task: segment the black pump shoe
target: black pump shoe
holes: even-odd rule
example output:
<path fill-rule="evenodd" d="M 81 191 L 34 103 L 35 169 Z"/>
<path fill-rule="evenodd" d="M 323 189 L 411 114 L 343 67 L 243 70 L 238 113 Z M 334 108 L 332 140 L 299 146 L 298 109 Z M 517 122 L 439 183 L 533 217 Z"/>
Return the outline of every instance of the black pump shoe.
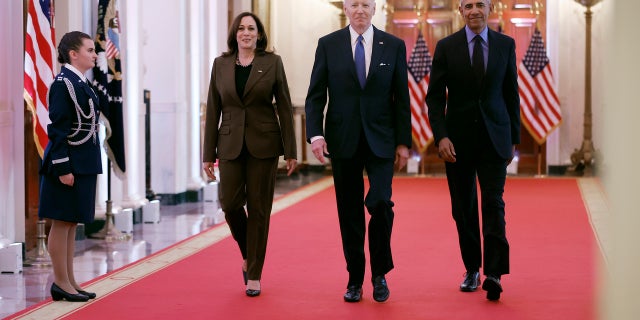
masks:
<path fill-rule="evenodd" d="M 54 283 L 53 283 L 50 290 L 51 295 L 54 301 L 65 300 L 72 302 L 85 302 L 89 300 L 89 297 L 79 293 L 77 294 L 72 294 L 65 291 L 58 286 Z"/>
<path fill-rule="evenodd" d="M 247 296 L 251 297 L 255 297 L 260 295 L 261 291 L 260 289 L 251 289 L 247 288 L 246 291 L 245 290 Z"/>
<path fill-rule="evenodd" d="M 261 291 L 261 290 L 246 289 L 246 295 L 250 297 L 255 297 L 260 295 Z"/>
<path fill-rule="evenodd" d="M 95 299 L 97 297 L 96 293 L 84 291 L 85 290 L 80 290 L 76 289 L 79 293 L 86 296 L 90 299 Z"/>

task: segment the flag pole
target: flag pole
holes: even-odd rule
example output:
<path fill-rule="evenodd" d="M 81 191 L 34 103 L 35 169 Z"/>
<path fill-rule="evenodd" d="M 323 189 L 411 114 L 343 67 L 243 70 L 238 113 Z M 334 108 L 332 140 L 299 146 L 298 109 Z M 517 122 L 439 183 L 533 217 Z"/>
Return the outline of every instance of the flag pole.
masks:
<path fill-rule="evenodd" d="M 426 154 L 426 148 L 425 151 L 419 153 L 420 155 L 420 175 L 424 175 L 425 174 L 425 170 Z"/>
<path fill-rule="evenodd" d="M 537 163 L 537 173 L 534 177 L 538 178 L 542 178 L 547 176 L 541 173 L 542 157 L 542 149 L 540 144 L 538 144 Z"/>

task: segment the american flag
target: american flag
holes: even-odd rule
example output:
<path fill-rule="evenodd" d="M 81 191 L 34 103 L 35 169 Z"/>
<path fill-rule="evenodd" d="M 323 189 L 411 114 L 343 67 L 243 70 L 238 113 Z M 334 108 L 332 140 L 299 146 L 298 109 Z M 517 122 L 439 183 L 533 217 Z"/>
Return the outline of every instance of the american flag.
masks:
<path fill-rule="evenodd" d="M 48 89 L 54 78 L 54 63 L 56 59 L 55 38 L 53 23 L 53 0 L 29 0 L 25 37 L 24 78 L 24 91 L 23 95 L 29 109 L 33 116 L 34 140 L 39 154 L 41 158 L 48 142 L 47 127 L 49 123 L 47 99 Z"/>
<path fill-rule="evenodd" d="M 428 146 L 433 140 L 433 134 L 428 119 L 425 99 L 428 87 L 430 73 L 432 60 L 428 48 L 421 32 L 419 32 L 415 47 L 413 49 L 408 62 L 408 81 L 410 97 L 411 113 L 412 135 L 415 144 L 420 153 L 424 152 Z"/>
<path fill-rule="evenodd" d="M 93 69 L 94 78 L 93 83 L 94 87 L 98 89 L 101 94 L 101 105 L 104 109 L 100 119 L 105 123 L 107 133 L 106 144 L 107 154 L 112 164 L 115 175 L 122 179 L 126 170 L 124 136 L 122 80 L 121 62 L 119 52 L 119 40 L 120 30 L 117 0 L 99 0 L 98 7 L 98 16 L 95 46 L 98 57 L 96 65 Z"/>
<path fill-rule="evenodd" d="M 561 117 L 560 104 L 554 86 L 554 81 L 551 69 L 542 37 L 538 29 L 536 29 L 530 43 L 523 60 L 518 67 L 518 78 L 519 92 L 521 104 L 521 112 L 523 123 L 538 144 L 543 144 L 546 140 L 547 136 L 561 123 Z"/>

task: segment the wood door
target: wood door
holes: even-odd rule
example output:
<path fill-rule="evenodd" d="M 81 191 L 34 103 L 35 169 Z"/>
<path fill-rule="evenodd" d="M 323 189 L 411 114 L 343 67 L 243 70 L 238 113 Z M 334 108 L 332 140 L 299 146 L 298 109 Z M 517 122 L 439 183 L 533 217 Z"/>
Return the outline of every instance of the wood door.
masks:
<path fill-rule="evenodd" d="M 387 23 L 386 30 L 404 40 L 407 48 L 407 61 L 413 49 L 420 30 L 424 37 L 431 55 L 433 55 L 437 41 L 460 29 L 464 26 L 464 21 L 458 12 L 459 0 L 389 0 L 384 8 L 387 15 Z M 488 25 L 494 30 L 499 30 L 500 25 L 504 33 L 514 38 L 516 42 L 516 58 L 517 64 L 521 61 L 527 49 L 537 23 L 544 39 L 546 22 L 544 14 L 537 15 L 535 9 L 542 7 L 546 4 L 546 0 L 493 0 L 494 9 L 489 18 Z M 539 146 L 523 126 L 521 134 L 521 143 L 518 147 L 519 157 L 518 174 L 544 174 L 546 170 L 546 144 Z M 421 172 L 428 174 L 444 173 L 444 164 L 437 156 L 437 150 L 432 142 L 422 157 Z"/>

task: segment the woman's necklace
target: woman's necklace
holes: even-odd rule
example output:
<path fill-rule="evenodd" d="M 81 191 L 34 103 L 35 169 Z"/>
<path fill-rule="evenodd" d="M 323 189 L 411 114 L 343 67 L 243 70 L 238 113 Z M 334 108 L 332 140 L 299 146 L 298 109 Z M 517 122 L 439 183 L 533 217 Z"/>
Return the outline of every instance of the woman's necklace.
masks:
<path fill-rule="evenodd" d="M 248 63 L 245 64 L 241 63 L 240 58 L 238 55 L 236 59 L 236 64 L 242 67 L 247 67 L 251 65 L 252 65 L 254 57 L 251 57 L 249 60 L 248 58 Z"/>

